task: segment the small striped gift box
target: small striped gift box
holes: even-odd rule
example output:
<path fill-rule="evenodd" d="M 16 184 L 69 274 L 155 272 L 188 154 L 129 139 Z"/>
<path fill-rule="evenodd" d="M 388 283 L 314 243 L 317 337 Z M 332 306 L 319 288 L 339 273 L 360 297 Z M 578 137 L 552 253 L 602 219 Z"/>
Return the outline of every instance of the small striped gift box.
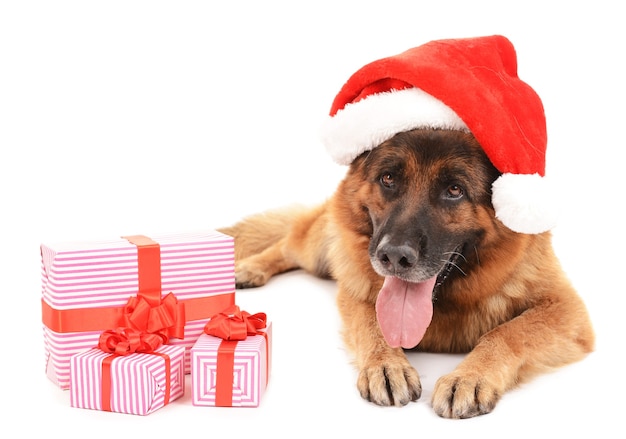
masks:
<path fill-rule="evenodd" d="M 72 355 L 97 346 L 100 333 L 118 327 L 131 297 L 135 299 L 146 285 L 158 288 L 157 294 L 174 294 L 178 302 L 184 304 L 184 338 L 170 338 L 169 344 L 186 346 L 185 372 L 190 373 L 190 350 L 210 316 L 235 303 L 234 242 L 230 236 L 212 230 L 196 232 L 164 235 L 152 235 L 148 238 L 157 248 L 157 257 L 140 258 L 143 247 L 132 242 L 132 237 L 90 242 L 72 242 L 41 246 L 42 314 L 46 372 L 48 377 L 62 389 L 69 389 L 69 360 Z"/>
<path fill-rule="evenodd" d="M 266 389 L 271 370 L 271 360 L 272 326 L 269 322 L 264 335 L 248 336 L 245 340 L 237 341 L 228 341 L 202 333 L 191 350 L 191 375 L 192 405 L 199 406 L 250 407 L 257 407 Z"/>
<path fill-rule="evenodd" d="M 185 350 L 184 346 L 165 345 L 158 348 L 152 353 L 137 353 L 121 356 L 110 354 L 96 348 L 72 356 L 70 362 L 70 403 L 72 407 L 116 412 L 139 415 L 147 415 L 166 405 L 184 394 L 185 389 L 184 358 Z"/>

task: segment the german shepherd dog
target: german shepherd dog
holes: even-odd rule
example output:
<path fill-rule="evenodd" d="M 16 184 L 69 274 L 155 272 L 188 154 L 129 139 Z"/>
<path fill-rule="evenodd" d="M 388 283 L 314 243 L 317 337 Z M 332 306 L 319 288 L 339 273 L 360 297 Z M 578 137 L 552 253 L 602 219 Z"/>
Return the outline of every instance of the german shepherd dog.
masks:
<path fill-rule="evenodd" d="M 343 336 L 358 369 L 357 388 L 363 398 L 383 406 L 402 406 L 419 398 L 422 391 L 419 375 L 406 358 L 404 348 L 414 348 L 423 352 L 468 353 L 453 372 L 438 379 L 432 393 L 432 407 L 439 416 L 447 418 L 467 418 L 491 412 L 503 393 L 537 374 L 581 359 L 594 348 L 594 335 L 586 308 L 563 271 L 552 248 L 550 232 L 533 235 L 513 232 L 496 219 L 491 200 L 492 184 L 500 175 L 471 133 L 444 129 L 417 129 L 401 133 L 355 158 L 333 196 L 315 208 L 286 209 L 257 214 L 221 231 L 235 238 L 237 288 L 259 287 L 280 272 L 301 268 L 317 276 L 335 279 L 338 284 L 337 302 L 343 325 Z M 391 335 L 385 338 L 381 329 L 384 325 Z M 412 329 L 405 334 L 398 322 Z M 412 304 L 401 296 L 415 298 Z M 396 315 L 390 315 L 387 309 L 396 309 Z"/>

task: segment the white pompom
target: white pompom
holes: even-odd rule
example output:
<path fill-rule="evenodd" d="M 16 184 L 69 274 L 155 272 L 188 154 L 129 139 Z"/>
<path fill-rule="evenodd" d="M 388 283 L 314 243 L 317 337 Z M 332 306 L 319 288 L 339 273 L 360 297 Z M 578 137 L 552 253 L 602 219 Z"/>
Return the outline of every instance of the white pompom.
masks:
<path fill-rule="evenodd" d="M 492 188 L 492 201 L 497 217 L 502 223 L 515 232 L 529 234 L 537 234 L 550 230 L 556 225 L 558 217 L 558 203 L 550 184 L 546 178 L 536 174 L 515 174 L 505 173 L 494 182 Z"/>

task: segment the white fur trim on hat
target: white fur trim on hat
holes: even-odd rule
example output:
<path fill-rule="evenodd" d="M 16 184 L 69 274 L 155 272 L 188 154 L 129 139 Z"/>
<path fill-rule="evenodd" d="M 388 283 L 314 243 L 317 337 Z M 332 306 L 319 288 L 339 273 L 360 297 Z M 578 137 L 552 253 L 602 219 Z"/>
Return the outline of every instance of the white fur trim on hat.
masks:
<path fill-rule="evenodd" d="M 454 111 L 433 96 L 417 88 L 410 88 L 399 91 L 392 91 L 371 95 L 355 103 L 346 105 L 344 109 L 339 111 L 333 116 L 326 119 L 322 126 L 321 133 L 322 140 L 328 152 L 337 163 L 348 166 L 359 154 L 374 148 L 398 133 L 418 128 L 442 128 L 469 131 L 466 125 Z"/>
<path fill-rule="evenodd" d="M 504 173 L 492 185 L 492 202 L 498 219 L 510 229 L 518 233 L 535 234 L 550 230 L 556 225 L 558 217 L 558 207 L 548 180 L 538 174 L 518 174 Z"/>

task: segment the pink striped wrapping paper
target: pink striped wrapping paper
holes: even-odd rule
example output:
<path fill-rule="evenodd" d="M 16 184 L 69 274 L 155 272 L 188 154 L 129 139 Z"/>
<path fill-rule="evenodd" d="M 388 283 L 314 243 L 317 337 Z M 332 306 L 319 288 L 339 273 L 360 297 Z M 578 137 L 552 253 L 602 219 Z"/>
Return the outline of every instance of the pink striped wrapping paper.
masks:
<path fill-rule="evenodd" d="M 41 246 L 42 301 L 53 310 L 77 310 L 89 308 L 122 308 L 131 296 L 136 296 L 138 291 L 137 247 L 122 237 L 106 241 L 75 242 Z M 213 230 L 187 233 L 150 235 L 151 239 L 159 243 L 161 256 L 161 282 L 163 295 L 173 291 L 179 301 L 210 297 L 233 304 L 235 300 L 234 256 L 234 243 L 233 238 Z M 45 363 L 47 376 L 62 389 L 69 389 L 70 356 L 96 346 L 101 333 L 108 328 L 77 332 L 56 331 L 43 324 Z M 171 338 L 168 344 L 185 346 L 185 373 L 190 373 L 190 349 L 203 331 L 204 326 L 211 316 L 228 305 L 224 305 L 202 318 L 185 322 L 184 339 Z"/>
<path fill-rule="evenodd" d="M 265 330 L 267 335 L 267 346 L 265 335 L 248 336 L 245 340 L 238 341 L 235 349 L 233 378 L 232 407 L 257 407 L 266 389 L 271 367 L 272 326 L 269 322 Z M 216 397 L 218 358 L 218 349 L 223 339 L 202 333 L 191 350 L 191 377 L 192 405 L 197 406 L 216 406 Z"/>
<path fill-rule="evenodd" d="M 114 357 L 111 364 L 110 384 L 110 409 L 114 412 L 140 415 L 150 414 L 165 405 L 166 381 L 165 359 L 159 355 L 138 353 Z M 112 355 L 96 348 L 71 356 L 70 365 L 70 403 L 72 407 L 99 410 L 103 410 L 102 401 L 102 360 Z M 185 350 L 184 346 L 163 345 L 155 351 L 170 356 L 170 402 L 182 396 L 185 390 L 184 358 Z"/>

